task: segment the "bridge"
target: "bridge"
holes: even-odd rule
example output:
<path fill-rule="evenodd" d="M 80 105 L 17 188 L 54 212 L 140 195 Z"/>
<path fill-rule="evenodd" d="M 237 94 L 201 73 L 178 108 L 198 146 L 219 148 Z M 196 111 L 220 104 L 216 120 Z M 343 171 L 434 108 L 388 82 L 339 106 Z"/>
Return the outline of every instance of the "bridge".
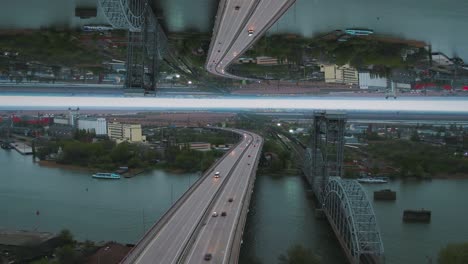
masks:
<path fill-rule="evenodd" d="M 384 263 L 384 249 L 373 208 L 362 186 L 355 180 L 343 179 L 343 159 L 344 135 L 346 116 L 339 112 L 316 112 L 313 118 L 313 124 L 314 134 L 309 147 L 299 142 L 288 142 L 296 139 L 280 137 L 302 161 L 302 170 L 308 182 L 311 186 L 319 208 L 327 218 L 350 264 L 369 263 Z"/>
<path fill-rule="evenodd" d="M 187 190 L 143 237 L 121 263 L 206 263 L 206 259 L 210 259 L 212 263 L 237 263 L 240 250 L 242 236 L 254 183 L 256 170 L 264 140 L 259 136 L 250 132 L 234 129 L 226 129 L 224 130 L 238 136 L 241 141 L 221 158 L 200 178 Z M 220 174 L 219 178 L 215 176 L 216 171 Z"/>
<path fill-rule="evenodd" d="M 180 57 L 176 56 L 174 52 L 169 45 L 167 37 L 153 12 L 147 0 L 99 0 L 99 7 L 103 12 L 109 23 L 115 29 L 127 30 L 128 42 L 127 51 L 125 87 L 129 91 L 133 90 L 137 92 L 143 91 L 147 92 L 156 90 L 157 77 L 159 72 L 159 64 L 163 61 L 180 73 L 193 76 L 193 71 Z"/>

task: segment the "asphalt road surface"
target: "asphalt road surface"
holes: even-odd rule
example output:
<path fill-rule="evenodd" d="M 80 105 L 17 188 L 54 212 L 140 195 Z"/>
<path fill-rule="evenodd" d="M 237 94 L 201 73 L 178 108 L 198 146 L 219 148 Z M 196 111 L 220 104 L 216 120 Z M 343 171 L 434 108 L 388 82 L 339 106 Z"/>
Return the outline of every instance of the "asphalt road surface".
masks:
<path fill-rule="evenodd" d="M 226 72 L 226 67 L 242 54 L 271 27 L 272 24 L 278 20 L 281 16 L 296 0 L 252 0 L 248 1 L 240 0 L 221 0 L 218 8 L 217 17 L 206 65 L 206 69 L 211 73 L 219 76 L 237 79 L 246 79 L 246 78 L 235 76 Z"/>
<path fill-rule="evenodd" d="M 152 228 L 123 261 L 122 263 L 157 263 L 166 264 L 177 263 L 180 259 L 183 252 L 188 252 L 192 245 L 188 243 L 191 238 L 197 238 L 196 230 L 198 226 L 203 225 L 202 220 L 210 217 L 212 213 L 211 208 L 214 202 L 216 209 L 222 202 L 226 202 L 226 195 L 231 196 L 237 199 L 242 197 L 242 189 L 236 189 L 236 186 L 242 187 L 248 181 L 248 177 L 253 170 L 253 163 L 246 165 L 250 160 L 260 154 L 260 150 L 257 144 L 253 142 L 255 138 L 262 140 L 259 136 L 251 133 L 238 130 L 233 130 L 242 135 L 240 143 L 234 148 L 220 161 L 215 166 L 213 170 L 203 177 L 184 202 L 177 207 L 174 212 L 166 222 L 157 224 Z M 232 228 L 228 225 L 224 225 L 218 228 L 226 228 L 226 231 L 231 232 Z M 216 171 L 220 172 L 220 178 L 213 177 Z M 237 203 L 235 199 L 231 206 L 234 208 Z M 218 207 L 222 210 L 228 210 L 227 206 L 225 209 Z M 235 214 L 234 210 L 229 213 Z M 206 227 L 209 226 L 207 222 Z"/>

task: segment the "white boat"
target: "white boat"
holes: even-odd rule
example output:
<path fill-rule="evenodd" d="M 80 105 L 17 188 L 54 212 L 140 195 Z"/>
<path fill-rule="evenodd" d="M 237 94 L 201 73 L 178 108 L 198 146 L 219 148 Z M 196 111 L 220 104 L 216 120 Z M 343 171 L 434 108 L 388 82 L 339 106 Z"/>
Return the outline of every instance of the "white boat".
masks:
<path fill-rule="evenodd" d="M 93 178 L 106 179 L 119 179 L 121 178 L 120 174 L 114 173 L 97 173 L 92 175 Z"/>
<path fill-rule="evenodd" d="M 378 177 L 374 178 L 369 177 L 367 178 L 360 178 L 356 180 L 360 183 L 387 183 L 388 181 L 388 180 L 382 177 L 383 178 Z"/>

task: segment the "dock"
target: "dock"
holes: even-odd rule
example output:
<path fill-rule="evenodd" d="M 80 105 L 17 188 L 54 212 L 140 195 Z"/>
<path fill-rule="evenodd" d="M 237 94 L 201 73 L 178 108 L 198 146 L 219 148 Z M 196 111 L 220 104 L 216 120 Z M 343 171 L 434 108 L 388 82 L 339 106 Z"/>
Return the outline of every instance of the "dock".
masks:
<path fill-rule="evenodd" d="M 396 200 L 396 192 L 389 189 L 382 189 L 384 190 L 374 191 L 374 200 L 394 201 Z"/>
<path fill-rule="evenodd" d="M 429 210 L 419 209 L 421 210 L 404 210 L 403 217 L 403 221 L 406 222 L 418 222 L 429 223 L 431 219 L 431 211 Z"/>
<path fill-rule="evenodd" d="M 20 154 L 25 155 L 31 155 L 33 154 L 33 150 L 32 147 L 23 142 L 12 142 L 14 143 L 10 143 L 10 147 L 11 146 L 19 152 Z"/>

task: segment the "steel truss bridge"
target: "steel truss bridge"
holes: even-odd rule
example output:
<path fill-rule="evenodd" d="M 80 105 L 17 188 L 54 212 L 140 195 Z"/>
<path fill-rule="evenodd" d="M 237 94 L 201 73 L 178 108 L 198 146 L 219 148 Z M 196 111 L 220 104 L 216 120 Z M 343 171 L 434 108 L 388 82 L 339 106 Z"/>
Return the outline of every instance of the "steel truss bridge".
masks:
<path fill-rule="evenodd" d="M 99 5 L 106 17 L 109 23 L 113 28 L 127 30 L 128 34 L 127 61 L 127 69 L 125 83 L 125 88 L 130 89 L 142 89 L 145 91 L 154 91 L 156 87 L 157 76 L 159 71 L 159 64 L 161 61 L 172 62 L 176 69 L 186 73 L 191 74 L 191 70 L 186 67 L 179 67 L 176 65 L 181 65 L 181 59 L 176 56 L 170 50 L 167 37 L 152 10 L 147 0 L 99 0 Z"/>
<path fill-rule="evenodd" d="M 306 148 L 302 168 L 307 180 L 311 185 L 315 196 L 321 209 L 328 220 L 343 249 L 348 260 L 351 264 L 368 263 L 384 263 L 384 249 L 373 208 L 362 186 L 355 180 L 343 179 L 343 160 L 344 134 L 346 118 L 343 113 L 317 112 L 314 116 L 314 133 L 311 146 Z"/>

